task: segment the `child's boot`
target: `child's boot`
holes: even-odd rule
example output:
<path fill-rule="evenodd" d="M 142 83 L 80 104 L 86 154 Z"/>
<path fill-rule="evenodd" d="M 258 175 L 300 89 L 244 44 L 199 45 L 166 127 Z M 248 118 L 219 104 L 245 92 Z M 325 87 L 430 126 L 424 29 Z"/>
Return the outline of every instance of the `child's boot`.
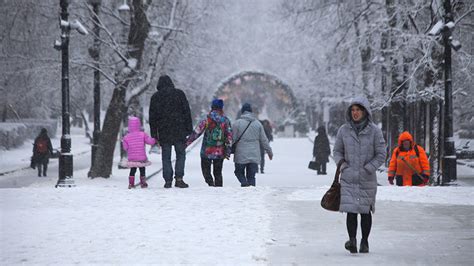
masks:
<path fill-rule="evenodd" d="M 147 188 L 148 186 L 148 184 L 146 182 L 146 177 L 144 176 L 140 176 L 140 184 L 141 188 Z"/>
<path fill-rule="evenodd" d="M 129 176 L 129 182 L 128 189 L 134 188 L 134 186 L 135 176 Z"/>

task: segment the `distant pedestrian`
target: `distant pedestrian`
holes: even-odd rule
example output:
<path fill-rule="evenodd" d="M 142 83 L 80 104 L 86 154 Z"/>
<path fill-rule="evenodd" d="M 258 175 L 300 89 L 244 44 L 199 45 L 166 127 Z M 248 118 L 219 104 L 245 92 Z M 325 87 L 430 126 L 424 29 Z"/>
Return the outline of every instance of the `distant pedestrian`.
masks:
<path fill-rule="evenodd" d="M 268 155 L 271 161 L 273 157 L 273 153 L 266 136 L 262 125 L 255 117 L 252 112 L 252 108 L 250 104 L 246 103 L 242 106 L 241 110 L 242 116 L 233 124 L 233 140 L 234 144 L 238 140 L 234 156 L 235 170 L 234 172 L 242 187 L 255 186 L 256 182 L 255 176 L 258 170 L 258 165 L 261 161 L 260 155 L 261 157 L 260 147 L 262 146 Z"/>
<path fill-rule="evenodd" d="M 357 242 L 356 238 L 357 228 L 357 215 L 361 214 L 361 221 L 362 237 L 359 252 L 368 254 L 369 250 L 368 238 L 370 233 L 372 222 L 371 212 L 375 212 L 375 206 L 377 187 L 377 181 L 376 170 L 384 163 L 386 155 L 385 141 L 381 131 L 372 121 L 372 116 L 370 106 L 368 100 L 364 97 L 355 97 L 347 110 L 346 117 L 347 122 L 340 127 L 337 134 L 334 149 L 334 158 L 337 163 L 342 160 L 346 161 L 341 165 L 341 171 L 340 182 L 341 186 L 340 211 L 348 213 L 346 223 L 349 239 L 345 244 L 345 248 L 352 253 L 357 253 Z"/>
<path fill-rule="evenodd" d="M 269 120 L 265 119 L 266 120 L 259 121 L 262 123 L 264 130 L 264 131 L 269 143 L 273 141 L 273 134 L 272 132 L 273 130 Z M 260 149 L 261 154 L 260 173 L 264 174 L 265 160 L 265 150 L 263 146 L 261 146 Z"/>
<path fill-rule="evenodd" d="M 140 119 L 136 117 L 129 117 L 128 122 L 128 134 L 123 137 L 122 143 L 124 150 L 127 151 L 128 158 L 128 162 L 123 166 L 130 168 L 129 180 L 129 184 L 128 188 L 130 189 L 134 187 L 135 175 L 137 168 L 139 168 L 140 174 L 140 184 L 141 188 L 146 188 L 149 186 L 146 182 L 146 174 L 145 167 L 151 164 L 146 155 L 145 146 L 146 144 L 153 145 L 157 142 L 152 138 L 142 131 Z"/>
<path fill-rule="evenodd" d="M 394 185 L 394 180 L 396 177 L 396 185 L 401 186 L 423 186 L 429 183 L 430 170 L 430 166 L 428 158 L 424 149 L 420 146 L 414 143 L 413 138 L 409 132 L 406 131 L 401 133 L 398 139 L 398 146 L 394 150 L 390 162 L 388 172 L 388 180 L 391 185 Z"/>
<path fill-rule="evenodd" d="M 315 159 L 318 168 L 317 169 L 317 174 L 320 175 L 326 175 L 326 165 L 329 161 L 329 156 L 331 152 L 330 147 L 329 140 L 324 126 L 320 126 L 317 130 L 319 134 L 315 137 L 313 149 L 313 156 Z"/>
<path fill-rule="evenodd" d="M 223 185 L 223 178 L 222 171 L 224 159 L 228 159 L 230 157 L 232 138 L 232 130 L 230 120 L 225 115 L 223 111 L 224 102 L 220 99 L 214 99 L 211 104 L 211 110 L 204 119 L 201 120 L 194 131 L 189 137 L 186 144 L 189 145 L 202 134 L 204 133 L 200 154 L 201 160 L 201 168 L 205 181 L 209 186 L 222 187 Z M 214 178 L 211 173 L 211 165 L 213 165 L 213 170 Z"/>
<path fill-rule="evenodd" d="M 186 138 L 193 132 L 191 112 L 188 101 L 183 91 L 179 89 L 176 89 L 170 77 L 166 75 L 162 75 L 159 79 L 157 87 L 157 92 L 151 97 L 149 112 L 149 118 L 150 130 L 152 137 L 156 139 L 162 148 L 163 177 L 165 181 L 164 188 L 171 188 L 173 177 L 173 169 L 171 159 L 172 146 L 174 146 L 176 156 L 175 169 L 175 187 L 183 188 L 187 188 L 188 184 L 183 181 L 185 165 L 186 154 L 185 150 L 186 146 Z"/>
<path fill-rule="evenodd" d="M 32 165 L 36 166 L 38 173 L 38 177 L 44 176 L 45 178 L 47 175 L 47 171 L 48 167 L 49 159 L 53 152 L 51 141 L 46 128 L 42 128 L 39 134 L 35 139 L 33 147 L 33 155 L 32 159 L 33 163 Z"/>

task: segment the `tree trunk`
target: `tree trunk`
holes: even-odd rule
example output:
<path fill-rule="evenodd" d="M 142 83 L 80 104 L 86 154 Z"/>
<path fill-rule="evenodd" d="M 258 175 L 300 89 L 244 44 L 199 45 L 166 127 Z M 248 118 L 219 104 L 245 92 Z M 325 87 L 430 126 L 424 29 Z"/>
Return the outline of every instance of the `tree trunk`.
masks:
<path fill-rule="evenodd" d="M 112 169 L 113 157 L 122 116 L 122 112 L 125 98 L 125 89 L 128 83 L 123 86 L 120 86 L 114 89 L 113 95 L 105 116 L 102 133 L 100 138 L 94 163 L 88 175 L 90 177 L 110 177 Z"/>
<path fill-rule="evenodd" d="M 110 177 L 112 170 L 114 153 L 118 135 L 124 112 L 126 112 L 125 100 L 126 96 L 126 91 L 131 80 L 136 72 L 132 70 L 132 74 L 124 78 L 124 81 L 118 83 L 114 90 L 113 95 L 105 116 L 101 137 L 98 144 L 96 157 L 94 163 L 89 172 L 89 177 L 102 177 L 106 178 Z M 148 35 L 149 23 L 147 19 L 146 12 L 148 5 L 141 0 L 133 0 L 131 11 L 132 15 L 130 19 L 131 21 L 127 47 L 131 47 L 127 54 L 128 58 L 133 58 L 137 60 L 136 70 L 140 68 L 146 39 Z"/>

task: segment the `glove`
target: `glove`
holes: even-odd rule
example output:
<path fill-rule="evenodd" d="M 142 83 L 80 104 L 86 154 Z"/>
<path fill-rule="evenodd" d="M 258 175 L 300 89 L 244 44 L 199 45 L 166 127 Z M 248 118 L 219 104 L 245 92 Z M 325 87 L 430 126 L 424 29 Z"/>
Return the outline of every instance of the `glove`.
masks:
<path fill-rule="evenodd" d="M 427 185 L 429 182 L 429 176 L 425 175 L 422 175 L 424 183 L 424 185 Z"/>
<path fill-rule="evenodd" d="M 394 176 L 390 176 L 389 175 L 388 180 L 390 184 L 390 185 L 394 185 Z"/>

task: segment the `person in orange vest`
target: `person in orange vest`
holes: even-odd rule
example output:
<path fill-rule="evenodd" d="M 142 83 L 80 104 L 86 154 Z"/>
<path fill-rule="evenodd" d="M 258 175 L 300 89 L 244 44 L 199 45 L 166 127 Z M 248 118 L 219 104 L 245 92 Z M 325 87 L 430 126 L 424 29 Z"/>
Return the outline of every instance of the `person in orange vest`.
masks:
<path fill-rule="evenodd" d="M 424 149 L 420 146 L 414 143 L 412 135 L 406 131 L 400 134 L 398 141 L 399 146 L 394 149 L 390 162 L 388 172 L 388 181 L 392 186 L 394 183 L 394 179 L 396 179 L 396 185 L 401 186 L 423 186 L 428 183 L 430 174 L 430 166 L 428 158 Z"/>

